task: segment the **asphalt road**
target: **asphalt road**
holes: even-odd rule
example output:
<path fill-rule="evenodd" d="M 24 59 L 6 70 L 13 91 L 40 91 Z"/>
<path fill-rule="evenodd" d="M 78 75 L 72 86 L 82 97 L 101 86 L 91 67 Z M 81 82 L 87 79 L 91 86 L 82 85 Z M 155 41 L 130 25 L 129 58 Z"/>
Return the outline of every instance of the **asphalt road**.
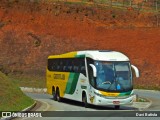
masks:
<path fill-rule="evenodd" d="M 151 111 L 157 110 L 155 111 L 159 110 L 160 112 L 160 92 L 159 91 L 145 90 L 135 90 L 135 94 L 140 95 L 138 96 L 143 97 L 148 99 L 152 101 L 152 105 L 146 110 Z"/>
<path fill-rule="evenodd" d="M 90 106 L 90 108 L 84 108 L 82 104 L 82 103 L 70 100 L 65 99 L 65 101 L 64 99 L 61 103 L 55 102 L 57 101 L 52 100 L 52 96 L 47 94 L 31 93 L 24 93 L 28 96 L 34 99 L 42 102 L 48 104 L 48 106 L 50 106 L 48 110 L 46 111 L 61 110 L 70 111 L 74 110 L 79 111 L 87 111 L 104 110 L 114 110 L 113 106 L 100 107 L 96 106 Z M 152 105 L 146 110 L 160 110 L 160 92 L 156 91 L 144 90 L 134 90 L 135 94 L 139 95 L 138 96 L 146 98 L 152 101 Z M 124 106 L 121 106 L 120 110 L 136 110 L 135 108 L 127 106 L 128 107 Z"/>
<path fill-rule="evenodd" d="M 89 108 L 85 108 L 81 102 L 73 101 L 74 100 L 63 99 L 62 102 L 58 102 L 53 100 L 51 95 L 46 94 L 30 93 L 26 93 L 26 95 L 34 99 L 43 103 L 44 104 L 49 104 L 45 106 L 48 106 L 47 111 L 54 111 L 52 110 L 56 111 L 54 110 L 61 111 L 74 111 L 72 110 L 77 111 L 89 111 L 104 110 L 115 110 L 114 107 L 115 106 L 105 106 L 107 107 L 96 106 L 90 105 L 90 107 Z M 119 109 L 122 110 L 135 110 L 135 108 L 127 106 L 123 106 Z"/>
<path fill-rule="evenodd" d="M 101 107 L 95 106 L 90 106 L 90 108 L 84 108 L 82 104 L 83 103 L 73 101 L 71 100 L 66 100 L 66 99 L 59 103 L 59 102 L 52 100 L 52 96 L 47 94 L 30 93 L 26 93 L 26 95 L 38 101 L 40 101 L 40 106 L 33 111 L 81 111 L 85 113 L 86 113 L 86 118 L 85 115 L 82 115 L 82 117 L 48 117 L 38 118 L 38 120 L 70 120 L 74 119 L 83 120 L 116 120 L 114 119 L 123 120 L 133 119 L 144 120 L 150 120 L 150 119 L 154 120 L 158 120 L 160 118 L 156 117 L 136 117 L 136 114 L 135 117 L 125 117 L 126 115 L 129 116 L 129 113 L 126 111 L 136 111 L 139 113 L 136 109 L 128 106 L 122 106 L 120 110 L 116 111 L 114 109 L 112 106 Z M 153 110 L 160 111 L 160 92 L 152 91 L 139 90 L 135 90 L 135 93 L 152 101 L 152 105 L 147 109 L 147 111 L 151 111 Z M 109 111 L 111 112 L 107 113 L 108 115 L 101 117 L 100 116 L 96 117 L 87 117 L 87 111 L 97 112 L 95 111 L 102 112 Z M 27 120 L 37 120 L 37 118 L 19 118 L 15 120 Z M 116 114 L 121 114 L 121 116 L 121 117 L 113 117 L 114 116 L 118 115 Z M 124 115 L 124 117 L 122 117 L 122 116 Z M 54 112 L 53 114 L 55 114 Z M 91 112 L 90 114 L 92 114 Z M 108 117 L 109 116 L 111 117 Z"/>

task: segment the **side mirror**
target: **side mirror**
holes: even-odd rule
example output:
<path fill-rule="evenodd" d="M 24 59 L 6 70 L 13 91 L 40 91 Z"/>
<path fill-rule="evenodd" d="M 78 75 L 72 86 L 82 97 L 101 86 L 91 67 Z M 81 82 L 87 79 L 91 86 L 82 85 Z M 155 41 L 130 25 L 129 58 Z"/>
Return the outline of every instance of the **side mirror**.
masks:
<path fill-rule="evenodd" d="M 139 71 L 137 67 L 133 65 L 130 66 L 134 69 L 135 74 L 137 78 L 140 77 Z"/>
<path fill-rule="evenodd" d="M 97 70 L 95 66 L 96 65 L 90 64 L 89 64 L 91 67 L 93 71 L 93 76 L 96 77 L 97 77 Z"/>

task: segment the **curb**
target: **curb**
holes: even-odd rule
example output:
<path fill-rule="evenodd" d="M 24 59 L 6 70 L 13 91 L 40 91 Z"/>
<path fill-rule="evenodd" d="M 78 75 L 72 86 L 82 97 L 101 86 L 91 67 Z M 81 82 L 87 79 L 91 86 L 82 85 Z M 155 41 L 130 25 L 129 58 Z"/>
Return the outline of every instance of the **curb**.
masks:
<path fill-rule="evenodd" d="M 144 111 L 152 105 L 152 101 L 146 98 L 145 99 L 149 101 L 147 105 L 144 107 L 138 108 L 139 111 Z M 142 103 L 142 104 L 147 102 L 139 102 L 137 103 Z"/>
<path fill-rule="evenodd" d="M 136 94 L 135 93 L 133 100 L 134 101 L 132 106 L 140 111 L 143 111 L 150 107 L 152 105 L 152 101 L 151 100 L 147 98 L 141 97 L 139 98 L 147 100 L 147 102 L 137 102 L 137 99 L 140 97 Z"/>
<path fill-rule="evenodd" d="M 22 113 L 28 111 L 30 111 L 34 106 L 35 108 L 36 102 L 36 100 L 32 105 L 26 108 L 19 112 L 16 113 Z M 15 117 L 7 117 L 5 118 L 1 118 L 0 120 L 10 120 L 14 118 L 17 118 Z"/>
<path fill-rule="evenodd" d="M 139 111 L 144 111 L 152 105 L 152 100 L 151 100 L 147 98 L 144 98 L 148 101 L 149 101 L 147 106 L 146 104 L 146 106 L 142 108 L 138 108 Z M 147 91 L 156 93 L 160 93 L 160 91 L 156 90 L 152 90 L 142 89 L 135 89 L 133 90 L 143 91 Z M 142 103 L 143 103 L 143 102 L 142 101 Z"/>
<path fill-rule="evenodd" d="M 148 101 L 146 102 L 136 102 L 138 97 L 137 95 L 134 95 L 133 102 L 134 103 L 130 105 L 126 105 L 127 107 L 132 107 L 136 109 L 134 110 L 143 111 L 144 111 L 152 105 L 152 101 L 150 99 L 141 97 L 139 97 Z M 125 105 L 124 105 L 124 106 L 125 106 Z"/>
<path fill-rule="evenodd" d="M 152 104 L 152 100 L 151 100 L 147 98 L 146 98 L 149 102 L 149 103 L 146 108 L 143 109 L 145 110 L 151 106 Z"/>
<path fill-rule="evenodd" d="M 37 102 L 35 101 L 32 105 L 22 110 L 22 112 L 30 111 L 30 110 L 36 106 Z"/>

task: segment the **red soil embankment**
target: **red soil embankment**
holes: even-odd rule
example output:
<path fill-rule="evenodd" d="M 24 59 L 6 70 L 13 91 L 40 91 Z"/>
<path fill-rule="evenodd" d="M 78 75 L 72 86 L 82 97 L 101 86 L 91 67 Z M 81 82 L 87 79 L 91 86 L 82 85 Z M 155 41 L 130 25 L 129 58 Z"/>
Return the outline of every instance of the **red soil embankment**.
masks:
<path fill-rule="evenodd" d="M 47 61 L 47 56 L 53 54 L 59 54 L 71 51 L 85 50 L 90 49 L 95 49 L 112 50 L 119 51 L 124 53 L 130 58 L 131 62 L 139 68 L 141 72 L 141 77 L 135 81 L 137 86 L 154 87 L 159 89 L 160 83 L 160 72 L 159 68 L 160 66 L 159 62 L 160 54 L 160 28 L 143 28 L 129 27 L 131 23 L 126 21 L 123 25 L 122 19 L 118 18 L 116 20 L 112 19 L 107 20 L 102 22 L 99 18 L 94 16 L 94 19 L 89 19 L 91 18 L 82 13 L 77 14 L 79 13 L 67 14 L 73 11 L 63 9 L 63 10 L 59 12 L 54 10 L 55 6 L 39 5 L 35 8 L 31 4 L 27 6 L 19 6 L 18 3 L 7 8 L 5 5 L 1 6 L 0 11 L 0 65 L 9 69 L 13 72 L 21 71 L 25 74 L 37 74 L 44 75 L 46 65 Z M 133 25 L 138 25 L 143 26 L 146 24 L 141 21 L 136 21 L 138 18 L 133 22 Z M 148 21 L 148 25 L 152 23 L 152 19 L 147 18 L 145 21 Z M 128 28 L 120 28 L 121 25 Z M 132 19 L 133 15 L 127 18 Z M 120 12 L 115 13 L 116 14 L 121 15 Z M 140 16 L 146 16 L 145 14 Z"/>

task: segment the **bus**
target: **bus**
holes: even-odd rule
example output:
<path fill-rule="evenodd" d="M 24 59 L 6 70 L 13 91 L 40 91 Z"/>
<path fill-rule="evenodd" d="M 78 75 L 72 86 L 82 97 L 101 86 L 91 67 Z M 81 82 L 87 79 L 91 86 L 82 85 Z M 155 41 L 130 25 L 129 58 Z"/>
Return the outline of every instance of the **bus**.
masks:
<path fill-rule="evenodd" d="M 139 77 L 139 71 L 137 67 L 133 65 L 132 66 L 128 57 L 122 53 L 116 51 L 100 50 L 87 50 L 84 51 L 71 52 L 59 55 L 52 55 L 48 57 L 48 62 L 46 75 L 47 93 L 53 95 L 53 100 L 60 102 L 64 98 L 73 100 L 83 102 L 85 107 L 89 107 L 90 104 L 103 106 L 112 105 L 117 109 L 119 109 L 121 105 L 132 104 L 133 102 L 134 91 L 133 90 L 133 72 L 136 77 Z"/>

